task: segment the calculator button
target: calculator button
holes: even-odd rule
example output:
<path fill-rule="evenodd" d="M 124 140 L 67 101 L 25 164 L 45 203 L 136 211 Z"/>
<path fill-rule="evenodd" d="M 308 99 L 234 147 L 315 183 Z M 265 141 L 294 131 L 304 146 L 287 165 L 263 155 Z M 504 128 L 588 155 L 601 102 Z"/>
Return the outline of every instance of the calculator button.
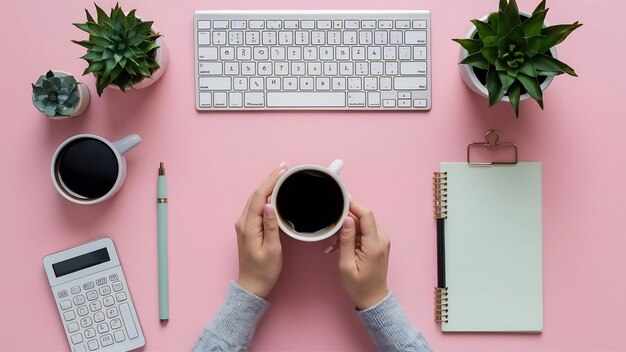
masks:
<path fill-rule="evenodd" d="M 68 291 L 66 290 L 62 290 L 58 292 L 57 295 L 60 298 L 64 298 L 68 296 Z"/>
<path fill-rule="evenodd" d="M 72 305 L 70 300 L 68 299 L 61 301 L 59 305 L 60 305 L 61 309 L 64 310 L 71 308 Z"/>
<path fill-rule="evenodd" d="M 116 342 L 121 342 L 125 340 L 125 335 L 123 331 L 121 330 L 119 330 L 114 332 L 114 337 Z"/>
<path fill-rule="evenodd" d="M 96 336 L 96 334 L 95 329 L 91 328 L 87 328 L 86 330 L 85 328 L 84 334 L 86 338 L 92 338 Z"/>
<path fill-rule="evenodd" d="M 104 321 L 105 317 L 104 313 L 100 311 L 94 314 L 93 317 L 94 322 L 98 323 Z"/>
<path fill-rule="evenodd" d="M 116 307 L 111 307 L 106 310 L 106 313 L 108 318 L 112 318 L 118 316 L 118 311 Z"/>
<path fill-rule="evenodd" d="M 70 321 L 75 319 L 76 317 L 74 311 L 68 311 L 63 314 L 65 321 Z"/>
<path fill-rule="evenodd" d="M 99 348 L 99 345 L 96 339 L 95 339 L 88 341 L 87 345 L 88 345 L 89 350 L 91 351 L 95 350 Z"/>
<path fill-rule="evenodd" d="M 115 281 L 119 280 L 119 278 L 117 274 L 113 274 L 109 275 L 109 280 L 111 281 Z"/>
<path fill-rule="evenodd" d="M 139 336 L 137 330 L 136 326 L 131 313 L 130 307 L 128 303 L 122 303 L 119 307 L 121 313 L 122 319 L 126 328 L 129 339 L 133 339 Z"/>
<path fill-rule="evenodd" d="M 81 305 L 85 303 L 85 299 L 84 295 L 81 294 L 74 297 L 73 300 L 75 305 Z"/>
<path fill-rule="evenodd" d="M 107 280 L 106 277 L 102 277 L 104 278 L 100 278 L 96 280 L 96 285 L 101 285 L 106 284 Z"/>
<path fill-rule="evenodd" d="M 100 340 L 103 347 L 109 346 L 109 345 L 113 344 L 113 339 L 111 335 L 109 334 L 102 336 Z"/>
<path fill-rule="evenodd" d="M 117 329 L 121 327 L 122 326 L 121 321 L 119 318 L 114 318 L 116 319 L 112 319 L 110 323 L 112 329 Z"/>
<path fill-rule="evenodd" d="M 91 291 L 88 291 L 86 294 L 88 300 L 92 301 L 98 298 L 98 293 L 94 290 Z"/>
<path fill-rule="evenodd" d="M 68 332 L 71 333 L 75 332 L 79 330 L 79 326 L 78 323 L 74 322 L 72 322 L 67 325 Z"/>
<path fill-rule="evenodd" d="M 99 334 L 105 333 L 109 331 L 109 327 L 107 323 L 102 323 L 98 325 L 97 326 L 97 330 Z"/>
<path fill-rule="evenodd" d="M 102 307 L 101 303 L 99 301 L 95 301 L 90 303 L 90 308 L 92 312 L 99 311 Z"/>
<path fill-rule="evenodd" d="M 111 289 L 110 286 L 102 286 L 104 287 L 100 287 L 99 291 L 102 296 L 107 295 L 111 293 Z"/>
<path fill-rule="evenodd" d="M 123 289 L 123 286 L 121 282 L 114 282 L 112 286 L 114 291 L 117 292 Z"/>
<path fill-rule="evenodd" d="M 70 291 L 72 294 L 76 294 L 80 292 L 81 290 L 80 286 L 73 286 L 70 290 Z"/>
<path fill-rule="evenodd" d="M 83 289 L 88 290 L 88 289 L 92 289 L 94 286 L 94 282 L 92 281 L 88 282 L 87 282 L 83 284 Z"/>
<path fill-rule="evenodd" d="M 76 352 L 86 352 L 85 348 L 83 344 L 81 344 L 74 346 L 74 347 L 73 351 Z"/>
<path fill-rule="evenodd" d="M 81 306 L 77 308 L 78 315 L 80 316 L 84 316 L 88 314 L 89 312 L 88 308 L 85 306 Z"/>
<path fill-rule="evenodd" d="M 91 326 L 92 324 L 93 323 L 91 318 L 90 317 L 86 317 L 82 319 L 81 318 L 80 325 L 84 328 Z"/>
<path fill-rule="evenodd" d="M 73 335 L 72 334 L 71 339 L 73 344 L 77 344 L 83 341 L 83 337 L 82 334 L 78 333 Z"/>
<path fill-rule="evenodd" d="M 116 303 L 115 302 L 114 298 L 111 296 L 107 296 L 103 298 L 103 303 L 105 307 L 107 307 L 111 306 Z"/>
<path fill-rule="evenodd" d="M 119 302 L 123 301 L 127 299 L 126 293 L 124 292 L 120 292 L 116 294 L 116 298 L 118 302 Z"/>

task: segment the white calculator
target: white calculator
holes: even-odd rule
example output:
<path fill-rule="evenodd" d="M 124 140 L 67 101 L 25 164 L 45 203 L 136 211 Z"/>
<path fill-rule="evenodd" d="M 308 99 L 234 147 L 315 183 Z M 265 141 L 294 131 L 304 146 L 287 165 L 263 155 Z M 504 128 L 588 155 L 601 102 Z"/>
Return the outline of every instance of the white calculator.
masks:
<path fill-rule="evenodd" d="M 109 238 L 102 238 L 43 257 L 43 263 L 71 350 L 75 352 L 92 351 L 126 351 L 145 346 L 145 340 L 113 241 Z"/>

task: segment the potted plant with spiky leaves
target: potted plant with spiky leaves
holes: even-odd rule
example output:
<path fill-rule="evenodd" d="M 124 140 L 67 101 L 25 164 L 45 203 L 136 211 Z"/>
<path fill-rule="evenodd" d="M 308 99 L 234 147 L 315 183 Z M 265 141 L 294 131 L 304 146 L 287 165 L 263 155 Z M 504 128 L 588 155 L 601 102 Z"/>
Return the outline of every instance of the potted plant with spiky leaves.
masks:
<path fill-rule="evenodd" d="M 146 87 L 157 81 L 163 74 L 167 65 L 167 52 L 162 37 L 153 27 L 153 21 L 145 21 L 136 16 L 136 9 L 125 14 L 118 4 L 107 14 L 95 3 L 97 20 L 93 18 L 87 9 L 85 9 L 87 22 L 73 24 L 90 35 L 88 40 L 74 41 L 73 42 L 86 48 L 88 52 L 81 58 L 87 61 L 88 65 L 83 74 L 93 73 L 96 78 L 96 88 L 98 95 L 101 95 L 106 87 L 110 86 L 118 88 L 123 91 L 130 88 L 137 89 Z"/>
<path fill-rule="evenodd" d="M 32 101 L 34 106 L 42 113 L 51 119 L 58 120 L 77 116 L 83 113 L 89 105 L 90 97 L 88 87 L 78 79 L 68 72 L 55 70 L 55 71 L 50 70 L 45 74 L 40 76 L 32 85 Z"/>
<path fill-rule="evenodd" d="M 565 73 L 576 77 L 575 71 L 569 66 L 557 59 L 556 45 L 562 42 L 576 29 L 582 25 L 578 21 L 570 24 L 547 26 L 545 20 L 548 10 L 545 6 L 545 0 L 541 1 L 532 14 L 520 12 L 515 0 L 499 0 L 499 10 L 471 23 L 475 24 L 464 39 L 452 39 L 461 45 L 460 62 L 461 75 L 465 83 L 474 91 L 483 96 L 488 97 L 490 106 L 500 101 L 508 101 L 513 106 L 516 116 L 519 116 L 519 102 L 532 97 L 543 110 L 543 92 L 551 82 L 554 76 Z"/>

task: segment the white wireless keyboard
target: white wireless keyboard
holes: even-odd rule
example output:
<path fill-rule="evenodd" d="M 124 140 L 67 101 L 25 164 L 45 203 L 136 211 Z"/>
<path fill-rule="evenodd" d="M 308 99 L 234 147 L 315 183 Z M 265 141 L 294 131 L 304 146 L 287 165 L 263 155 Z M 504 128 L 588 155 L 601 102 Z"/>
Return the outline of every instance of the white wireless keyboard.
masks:
<path fill-rule="evenodd" d="M 374 109 L 429 110 L 431 106 L 431 84 L 430 11 L 294 11 L 195 11 L 194 16 L 196 91 L 196 109 L 201 110 L 317 109 L 369 110 Z"/>
<path fill-rule="evenodd" d="M 46 256 L 43 261 L 44 266 L 65 331 L 71 351 L 76 352 L 96 351 L 100 352 L 127 351 L 144 346 L 145 340 L 115 247 L 110 238 L 103 238 Z"/>

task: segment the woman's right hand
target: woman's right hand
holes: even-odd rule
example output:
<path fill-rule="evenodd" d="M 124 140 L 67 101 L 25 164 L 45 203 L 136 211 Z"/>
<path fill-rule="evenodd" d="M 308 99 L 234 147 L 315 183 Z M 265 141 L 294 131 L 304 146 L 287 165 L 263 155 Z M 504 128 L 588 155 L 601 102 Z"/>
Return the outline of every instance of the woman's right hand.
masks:
<path fill-rule="evenodd" d="M 376 223 L 373 212 L 351 198 L 350 203 L 350 215 L 345 220 L 339 234 L 339 267 L 340 279 L 343 287 L 359 309 L 363 310 L 372 306 L 380 301 L 388 295 L 387 280 L 387 273 L 390 245 L 390 241 L 382 232 Z M 357 247 L 357 241 L 361 243 Z"/>

